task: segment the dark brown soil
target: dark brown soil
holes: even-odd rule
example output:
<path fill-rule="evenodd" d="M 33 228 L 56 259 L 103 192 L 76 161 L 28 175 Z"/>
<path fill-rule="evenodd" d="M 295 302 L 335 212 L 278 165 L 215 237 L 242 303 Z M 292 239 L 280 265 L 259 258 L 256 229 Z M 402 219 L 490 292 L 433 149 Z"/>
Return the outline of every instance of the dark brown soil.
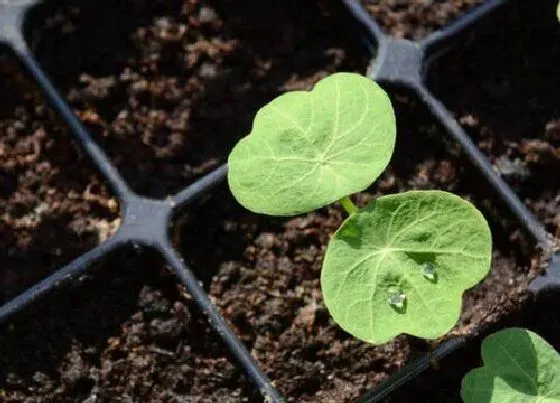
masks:
<path fill-rule="evenodd" d="M 372 0 L 360 0 L 366 9 L 376 20 L 379 25 L 389 34 L 395 37 L 416 40 L 420 40 L 432 32 L 447 25 L 463 14 L 484 1 L 485 0 L 388 0 L 384 1 Z"/>
<path fill-rule="evenodd" d="M 14 64 L 3 60 L 0 64 L 0 275 L 0 303 L 6 301 L 51 272 L 108 237 L 117 225 L 116 216 L 118 206 L 85 159 L 75 148 L 73 143 L 60 126 L 52 119 L 52 114 L 44 105 L 40 97 Z"/>
<path fill-rule="evenodd" d="M 435 65 L 431 75 L 431 85 L 436 94 L 442 97 L 464 127 L 475 139 L 480 147 L 490 158 L 495 167 L 525 201 L 552 234 L 560 235 L 560 129 L 560 77 L 557 66 L 560 62 L 560 27 L 555 12 L 556 2 L 552 0 L 537 0 L 529 2 L 517 2 L 499 11 L 476 32 L 459 44 L 458 48 L 444 57 Z"/>
<path fill-rule="evenodd" d="M 254 0 L 239 5 L 231 0 L 197 1 L 165 1 L 123 0 L 116 2 L 86 1 L 80 8 L 70 7 L 55 17 L 47 18 L 44 29 L 31 31 L 30 37 L 43 64 L 111 157 L 131 186 L 139 193 L 162 198 L 182 188 L 223 162 L 236 140 L 248 133 L 256 110 L 285 90 L 306 87 L 334 70 L 364 70 L 367 60 L 356 37 L 349 37 L 347 28 L 336 28 L 345 22 L 345 14 L 338 2 L 331 0 L 308 3 L 272 1 L 265 6 Z"/>
<path fill-rule="evenodd" d="M 50 2 L 33 16 L 42 28 L 31 29 L 28 36 L 41 61 L 133 188 L 141 193 L 161 198 L 189 184 L 224 160 L 232 144 L 248 132 L 254 114 L 261 105 L 285 90 L 308 87 L 335 70 L 365 71 L 368 59 L 349 29 L 338 1 L 323 0 L 313 3 L 294 0 L 269 2 L 221 0 L 154 0 L 84 1 L 79 6 Z M 9 402 L 217 402 L 257 402 L 262 400 L 210 331 L 188 296 L 163 269 L 163 264 L 149 253 L 116 253 L 100 267 L 100 274 L 73 290 L 62 289 L 0 329 L 0 399 Z M 374 347 L 354 340 L 332 323 L 323 305 L 318 280 L 322 255 L 329 238 L 344 216 L 337 206 L 291 219 L 273 219 L 248 213 L 234 202 L 224 185 L 187 216 L 178 246 L 210 291 L 213 299 L 278 388 L 294 402 L 343 402 L 357 396 L 432 347 L 427 342 L 403 336 L 386 345 Z M 462 320 L 453 333 L 469 333 L 473 326 L 494 322 L 518 310 L 525 297 L 522 291 L 539 266 L 530 247 L 471 167 L 452 145 L 446 148 L 440 131 L 416 102 L 401 94 L 392 94 L 398 111 L 399 143 L 391 167 L 375 187 L 355 198 L 359 205 L 380 194 L 413 189 L 446 189 L 472 199 L 484 212 L 493 226 L 495 249 L 491 276 L 465 296 Z M 93 174 L 80 171 L 85 158 L 72 154 L 68 142 L 62 141 L 41 154 L 60 180 L 61 213 L 70 218 L 63 226 L 45 226 L 64 253 L 59 264 L 95 244 L 116 225 L 114 201 Z M 9 228 L 7 233 L 30 237 L 41 247 L 30 249 L 24 244 L 13 246 L 19 254 L 45 265 L 54 248 L 35 227 L 24 230 Z M 88 212 L 95 228 L 106 221 L 109 231 L 92 230 L 73 244 L 60 237 Z M 5 80 L 8 111 L 29 103 L 31 98 L 22 99 L 15 79 Z M 23 166 L 34 184 L 48 180 L 39 174 L 37 160 Z M 15 201 L 1 195 L 0 214 L 10 210 Z M 7 131 L 18 124 L 8 114 L 0 123 Z M 73 185 L 79 188 L 80 202 L 66 196 Z M 93 184 L 95 199 L 83 201 L 88 184 Z M 42 138 L 30 129 L 24 129 L 31 144 Z M 13 189 L 14 194 L 35 194 L 35 187 Z M 47 199 L 49 218 L 57 199 Z M 40 115 L 36 120 L 47 126 L 46 115 Z M 12 183 L 19 183 L 20 174 L 12 173 Z M 11 145 L 9 158 L 19 158 Z M 36 206 L 30 202 L 24 207 L 31 212 Z M 9 257 L 12 268 L 21 265 Z"/>
<path fill-rule="evenodd" d="M 246 401 L 256 394 L 251 385 L 231 362 L 217 339 L 209 330 L 204 317 L 194 310 L 192 301 L 166 270 L 161 270 L 162 262 L 149 253 L 117 252 L 105 261 L 92 280 L 82 281 L 74 290 L 62 289 L 47 298 L 9 324 L 0 327 L 0 402 L 215 402 L 219 401 L 234 402 Z"/>

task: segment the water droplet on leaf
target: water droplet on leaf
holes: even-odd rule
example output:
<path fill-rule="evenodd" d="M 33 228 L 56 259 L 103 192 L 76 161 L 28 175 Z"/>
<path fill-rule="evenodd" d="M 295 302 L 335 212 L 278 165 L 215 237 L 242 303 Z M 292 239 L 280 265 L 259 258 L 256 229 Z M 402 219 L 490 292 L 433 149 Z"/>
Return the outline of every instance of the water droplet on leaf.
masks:
<path fill-rule="evenodd" d="M 435 280 L 436 272 L 436 267 L 434 263 L 430 262 L 427 262 L 422 265 L 421 269 L 422 275 L 426 278 L 431 281 Z"/>
<path fill-rule="evenodd" d="M 388 297 L 387 302 L 392 306 L 399 309 L 402 309 L 406 300 L 406 295 L 399 289 L 395 287 L 391 287 L 388 291 Z"/>

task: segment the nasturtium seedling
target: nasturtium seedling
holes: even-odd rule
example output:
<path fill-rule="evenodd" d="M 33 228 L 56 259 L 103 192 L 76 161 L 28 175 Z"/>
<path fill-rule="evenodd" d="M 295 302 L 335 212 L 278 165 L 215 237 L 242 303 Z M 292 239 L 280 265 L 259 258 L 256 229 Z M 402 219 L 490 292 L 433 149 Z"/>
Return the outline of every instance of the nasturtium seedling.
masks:
<path fill-rule="evenodd" d="M 309 212 L 338 200 L 350 215 L 334 235 L 327 249 L 321 275 L 321 285 L 326 306 L 336 322 L 355 337 L 374 343 L 383 343 L 402 333 L 433 339 L 447 332 L 458 320 L 463 292 L 481 280 L 489 271 L 491 251 L 491 234 L 485 219 L 470 203 L 450 193 L 439 191 L 415 191 L 381 197 L 359 210 L 347 196 L 365 189 L 374 182 L 386 167 L 394 150 L 396 131 L 395 115 L 388 96 L 374 81 L 353 73 L 336 73 L 322 80 L 310 91 L 289 92 L 273 100 L 257 113 L 251 133 L 237 144 L 229 156 L 228 182 L 234 197 L 250 211 L 283 216 Z"/>
<path fill-rule="evenodd" d="M 470 371 L 464 378 L 462 383 L 461 396 L 465 403 L 560 403 L 560 356 L 551 345 L 538 335 L 525 329 L 517 328 L 509 328 L 489 336 L 482 342 L 482 355 L 484 366 Z"/>

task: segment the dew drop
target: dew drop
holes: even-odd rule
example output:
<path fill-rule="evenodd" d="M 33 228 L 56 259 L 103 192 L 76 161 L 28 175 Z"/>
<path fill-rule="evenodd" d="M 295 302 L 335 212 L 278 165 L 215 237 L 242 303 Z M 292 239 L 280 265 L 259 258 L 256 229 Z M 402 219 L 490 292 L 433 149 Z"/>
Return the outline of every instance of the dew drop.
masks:
<path fill-rule="evenodd" d="M 436 274 L 436 267 L 434 263 L 430 262 L 427 262 L 422 265 L 421 269 L 422 275 L 426 278 L 431 281 L 435 280 Z"/>
<path fill-rule="evenodd" d="M 399 309 L 402 309 L 406 300 L 406 295 L 399 289 L 395 287 L 391 287 L 388 291 L 388 297 L 387 302 L 392 306 Z"/>

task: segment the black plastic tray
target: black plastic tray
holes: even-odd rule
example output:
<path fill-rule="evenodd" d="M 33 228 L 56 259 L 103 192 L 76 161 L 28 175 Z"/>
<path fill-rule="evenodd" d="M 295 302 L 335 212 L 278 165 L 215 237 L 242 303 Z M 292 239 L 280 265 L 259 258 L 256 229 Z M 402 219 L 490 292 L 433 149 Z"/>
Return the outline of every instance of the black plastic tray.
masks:
<path fill-rule="evenodd" d="M 140 246 L 158 251 L 207 317 L 208 321 L 255 384 L 266 402 L 285 402 L 284 398 L 277 390 L 227 324 L 179 253 L 173 247 L 169 238 L 169 231 L 178 210 L 185 208 L 225 179 L 228 166 L 223 165 L 183 190 L 165 200 L 155 200 L 138 195 L 132 191 L 104 152 L 95 142 L 47 76 L 27 46 L 23 33 L 24 20 L 29 9 L 37 4 L 40 0 L 0 0 L 0 43 L 10 48 L 67 126 L 114 192 L 121 207 L 121 225 L 115 235 L 60 269 L 0 307 L 0 322 L 3 322 L 54 289 L 77 278 L 112 251 L 123 248 Z M 413 91 L 462 149 L 523 226 L 543 249 L 549 248 L 550 236 L 511 189 L 492 168 L 489 162 L 439 100 L 432 95 L 423 82 L 429 62 L 438 57 L 446 47 L 452 46 L 454 38 L 507 1 L 505 0 L 489 0 L 449 26 L 432 34 L 419 43 L 394 39 L 384 34 L 376 23 L 356 0 L 342 0 L 350 12 L 364 29 L 364 39 L 372 51 L 372 62 L 368 76 L 384 85 L 403 87 Z M 361 398 L 360 402 L 377 402 L 429 367 L 431 361 L 451 353 L 466 343 L 466 337 L 458 337 L 441 344 L 436 350 L 413 362 Z M 547 273 L 534 280 L 528 289 L 535 294 L 546 288 L 560 286 L 560 256 L 555 256 L 550 261 Z"/>

